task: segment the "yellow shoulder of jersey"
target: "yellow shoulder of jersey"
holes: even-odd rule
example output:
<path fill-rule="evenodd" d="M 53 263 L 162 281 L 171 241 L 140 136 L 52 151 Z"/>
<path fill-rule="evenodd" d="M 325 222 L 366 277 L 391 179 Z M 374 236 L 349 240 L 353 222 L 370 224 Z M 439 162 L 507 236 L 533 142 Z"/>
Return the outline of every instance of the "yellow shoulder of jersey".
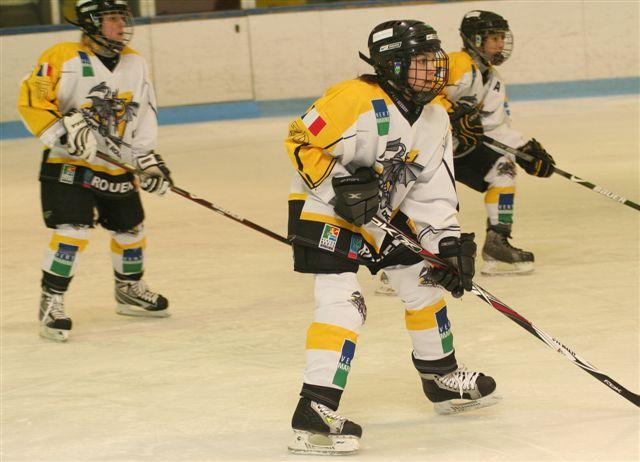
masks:
<path fill-rule="evenodd" d="M 129 54 L 140 55 L 140 53 L 133 49 L 128 46 L 125 46 L 125 47 L 121 53 L 121 55 L 125 55 Z"/>
<path fill-rule="evenodd" d="M 392 101 L 386 93 L 375 83 L 365 81 L 361 79 L 353 79 L 342 82 L 330 87 L 322 97 L 316 101 L 315 106 L 320 113 L 327 116 L 339 131 L 342 132 L 351 126 L 363 114 L 373 109 L 371 101 L 383 99 L 389 105 L 393 105 Z"/>
<path fill-rule="evenodd" d="M 467 52 L 460 50 L 462 51 L 453 52 L 448 54 L 449 58 L 449 84 L 453 84 L 459 80 L 464 75 L 472 70 L 475 65 L 472 57 Z"/>
<path fill-rule="evenodd" d="M 49 48 L 42 53 L 39 63 L 48 62 L 55 65 L 55 63 L 62 64 L 65 62 L 78 56 L 77 53 L 79 50 L 91 52 L 79 42 L 61 42 Z"/>

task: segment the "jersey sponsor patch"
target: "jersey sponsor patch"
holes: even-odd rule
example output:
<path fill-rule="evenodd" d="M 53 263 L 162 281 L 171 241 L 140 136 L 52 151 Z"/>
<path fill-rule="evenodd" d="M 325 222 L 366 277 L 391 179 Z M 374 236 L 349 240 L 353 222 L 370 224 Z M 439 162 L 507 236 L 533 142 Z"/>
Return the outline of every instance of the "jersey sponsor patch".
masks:
<path fill-rule="evenodd" d="M 350 366 L 355 354 L 355 344 L 352 340 L 345 339 L 342 347 L 340 359 L 332 383 L 342 388 L 346 386 L 347 377 L 350 370 Z"/>
<path fill-rule="evenodd" d="M 340 232 L 340 228 L 329 224 L 325 224 L 323 230 L 321 238 L 318 247 L 329 251 L 334 252 L 338 239 Z"/>
<path fill-rule="evenodd" d="M 82 51 L 78 51 L 78 54 L 81 60 L 82 66 L 82 73 L 83 77 L 93 77 L 94 73 L 91 62 L 88 55 L 84 52 Z"/>
<path fill-rule="evenodd" d="M 319 134 L 326 125 L 325 121 L 318 112 L 314 106 L 309 112 L 302 116 L 302 120 L 309 132 L 316 136 Z"/>
<path fill-rule="evenodd" d="M 453 350 L 453 336 L 451 332 L 451 328 L 450 323 L 448 319 L 446 305 L 441 310 L 437 311 L 435 315 L 438 327 L 443 353 L 447 353 Z"/>
<path fill-rule="evenodd" d="M 363 239 L 361 236 L 353 234 L 351 238 L 348 255 L 347 255 L 349 259 L 356 260 L 363 243 Z"/>
<path fill-rule="evenodd" d="M 378 135 L 383 136 L 388 135 L 390 118 L 388 109 L 386 103 L 383 99 L 378 99 L 376 100 L 372 100 L 372 105 L 374 109 L 376 119 Z"/>
<path fill-rule="evenodd" d="M 40 77 L 49 76 L 53 75 L 52 74 L 52 68 L 48 62 L 47 62 L 40 64 L 40 65 L 39 69 L 36 75 Z"/>
<path fill-rule="evenodd" d="M 67 184 L 73 184 L 77 168 L 76 166 L 64 164 L 60 172 L 59 182 Z"/>

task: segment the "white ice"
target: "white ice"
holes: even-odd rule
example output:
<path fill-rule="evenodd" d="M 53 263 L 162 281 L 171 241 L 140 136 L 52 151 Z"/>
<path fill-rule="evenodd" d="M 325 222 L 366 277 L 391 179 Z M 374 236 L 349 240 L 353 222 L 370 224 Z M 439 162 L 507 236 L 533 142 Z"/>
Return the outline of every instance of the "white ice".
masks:
<path fill-rule="evenodd" d="M 305 331 L 313 315 L 312 276 L 294 273 L 288 246 L 176 195 L 162 199 L 145 195 L 148 241 L 146 281 L 170 299 L 173 316 L 167 319 L 138 319 L 115 315 L 108 233 L 96 228 L 65 302 L 75 324 L 68 344 L 57 344 L 37 337 L 37 316 L 41 257 L 51 235 L 41 220 L 37 174 L 41 157 L 37 140 L 2 141 L 2 298 L 2 461 L 319 461 L 318 457 L 292 456 L 285 451 L 304 366 Z M 339 412 L 364 426 L 361 453 L 350 460 L 387 461 L 639 461 L 640 415 L 637 408 L 471 294 L 448 303 L 459 361 L 493 376 L 504 399 L 498 406 L 458 416 L 437 416 L 423 394 L 411 360 L 400 300 L 374 295 L 375 280 L 363 270 L 359 274 L 369 310 Z M 639 392 L 639 213 L 561 177 L 538 179 L 519 172 L 514 244 L 536 252 L 536 271 L 521 277 L 477 277 L 477 282 L 528 319 L 632 391 Z M 161 127 L 159 145 L 180 187 L 284 236 L 289 182 L 293 171 L 283 147 L 288 117 Z M 564 169 L 635 201 L 639 201 L 640 122 L 638 96 L 513 103 L 514 126 L 539 139 Z M 461 224 L 483 241 L 485 215 L 482 196 L 460 185 Z"/>

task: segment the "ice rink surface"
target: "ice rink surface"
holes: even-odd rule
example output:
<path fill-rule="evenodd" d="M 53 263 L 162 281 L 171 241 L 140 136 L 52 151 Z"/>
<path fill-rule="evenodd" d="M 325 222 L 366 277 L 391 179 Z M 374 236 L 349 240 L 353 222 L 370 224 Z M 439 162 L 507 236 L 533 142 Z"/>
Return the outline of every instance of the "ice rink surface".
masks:
<path fill-rule="evenodd" d="M 96 228 L 65 302 L 75 326 L 67 344 L 57 344 L 37 337 L 37 315 L 41 258 L 51 235 L 41 220 L 37 177 L 41 148 L 35 139 L 1 143 L 2 191 L 2 461 L 317 461 L 321 458 L 289 455 L 290 420 L 301 384 L 306 329 L 313 317 L 312 276 L 293 273 L 290 250 L 279 242 L 173 194 L 163 199 L 144 195 L 148 241 L 146 281 L 170 299 L 173 316 L 167 319 L 139 319 L 115 315 L 108 233 Z M 640 460 L 640 414 L 637 408 L 474 296 L 448 301 L 459 362 L 494 376 L 504 400 L 497 406 L 458 416 L 438 416 L 424 396 L 410 358 L 410 340 L 404 329 L 403 307 L 397 298 L 374 296 L 375 280 L 365 270 L 359 273 L 369 312 L 339 411 L 365 428 L 359 455 L 348 460 L 387 461 L 632 461 Z M 519 169 L 514 244 L 536 253 L 536 272 L 520 277 L 476 277 L 479 284 L 633 392 L 639 392 L 639 213 L 556 175 L 548 179 L 532 178 Z M 158 151 L 163 154 L 178 186 L 278 233 L 285 235 L 288 187 L 293 170 L 282 147 L 289 117 L 161 127 Z M 640 128 L 638 95 L 621 97 L 513 103 L 514 126 L 539 140 L 556 159 L 559 167 L 635 201 L 639 199 Z M 460 185 L 461 223 L 483 243 L 485 214 L 482 196 Z"/>

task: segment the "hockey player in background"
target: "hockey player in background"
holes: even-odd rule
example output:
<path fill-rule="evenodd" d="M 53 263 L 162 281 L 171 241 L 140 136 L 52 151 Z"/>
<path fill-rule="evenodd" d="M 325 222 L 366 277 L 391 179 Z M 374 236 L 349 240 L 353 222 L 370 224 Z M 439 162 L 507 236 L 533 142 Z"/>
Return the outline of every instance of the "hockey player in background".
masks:
<path fill-rule="evenodd" d="M 77 24 L 83 31 L 80 43 L 58 43 L 44 52 L 33 72 L 22 82 L 18 107 L 26 127 L 45 144 L 40 172 L 42 213 L 46 226 L 54 230 L 43 261 L 42 290 L 39 313 L 41 336 L 65 342 L 72 327 L 72 321 L 65 311 L 63 298 L 77 267 L 79 258 L 88 243 L 89 229 L 98 223 L 111 233 L 111 253 L 115 277 L 116 312 L 123 315 L 161 317 L 169 316 L 167 298 L 148 289 L 142 278 L 145 237 L 143 225 L 144 214 L 138 190 L 138 182 L 131 174 L 96 157 L 97 151 L 108 152 L 136 165 L 146 173 L 141 182 L 141 189 L 164 196 L 171 184 L 170 173 L 160 156 L 155 152 L 157 123 L 155 95 L 144 59 L 127 45 L 131 37 L 133 21 L 126 0 L 79 0 L 76 5 Z"/>
<path fill-rule="evenodd" d="M 454 160 L 456 180 L 477 191 L 485 193 L 485 204 L 488 215 L 486 237 L 482 252 L 484 264 L 480 272 L 489 275 L 530 273 L 534 268 L 534 254 L 512 246 L 508 240 L 511 236 L 513 220 L 516 170 L 515 160 L 527 173 L 539 177 L 549 177 L 553 172 L 554 160 L 536 139 L 525 140 L 522 134 L 511 127 L 510 115 L 506 93 L 506 86 L 496 67 L 508 60 L 513 48 L 513 36 L 507 21 L 496 13 L 476 10 L 465 14 L 460 27 L 463 49 L 449 54 L 450 64 L 449 81 L 443 92 L 444 98 L 438 100 L 449 110 L 454 140 Z M 498 153 L 483 144 L 482 140 L 483 134 L 533 156 L 535 160 L 531 162 Z M 376 293 L 394 295 L 385 273 L 380 272 Z"/>
<path fill-rule="evenodd" d="M 484 200 L 488 216 L 486 237 L 482 252 L 484 265 L 480 271 L 484 274 L 526 273 L 533 270 L 534 254 L 514 247 L 508 241 L 511 236 L 513 219 L 516 169 L 515 160 L 528 174 L 539 177 L 549 177 L 553 172 L 554 160 L 536 139 L 525 140 L 521 133 L 511 128 L 510 112 L 508 106 L 505 83 L 496 68 L 508 59 L 513 50 L 513 36 L 507 21 L 498 14 L 487 11 L 471 11 L 464 16 L 460 28 L 463 45 L 462 51 L 450 53 L 450 70 L 449 81 L 444 91 L 444 103 L 449 109 L 454 138 L 454 162 L 457 180 L 477 191 L 486 193 Z M 482 143 L 483 134 L 533 156 L 535 160 L 531 162 L 497 153 Z"/>
<path fill-rule="evenodd" d="M 296 171 L 289 200 L 289 237 L 293 245 L 295 272 L 314 274 L 316 310 L 306 338 L 306 365 L 300 399 L 292 419 L 293 439 L 288 448 L 295 453 L 348 454 L 358 450 L 362 427 L 336 413 L 354 357 L 359 332 L 366 319 L 367 309 L 356 275 L 360 265 L 366 265 L 373 274 L 384 267 L 390 281 L 404 303 L 406 327 L 414 345 L 411 359 L 419 374 L 425 394 L 439 413 L 455 413 L 496 403 L 495 382 L 491 377 L 457 366 L 444 296 L 446 290 L 458 297 L 471 288 L 476 248 L 472 234 L 461 234 L 457 218 L 458 203 L 454 183 L 451 133 L 447 113 L 440 105 L 428 104 L 446 84 L 448 61 L 434 28 L 416 20 L 401 20 L 382 23 L 372 30 L 368 42 L 370 57 L 360 56 L 375 69 L 375 73 L 332 86 L 305 114 L 291 123 L 285 145 Z M 421 258 L 387 236 L 370 221 L 376 214 L 416 238 L 423 246 L 451 263 L 447 269 L 436 269 L 424 263 Z"/>

